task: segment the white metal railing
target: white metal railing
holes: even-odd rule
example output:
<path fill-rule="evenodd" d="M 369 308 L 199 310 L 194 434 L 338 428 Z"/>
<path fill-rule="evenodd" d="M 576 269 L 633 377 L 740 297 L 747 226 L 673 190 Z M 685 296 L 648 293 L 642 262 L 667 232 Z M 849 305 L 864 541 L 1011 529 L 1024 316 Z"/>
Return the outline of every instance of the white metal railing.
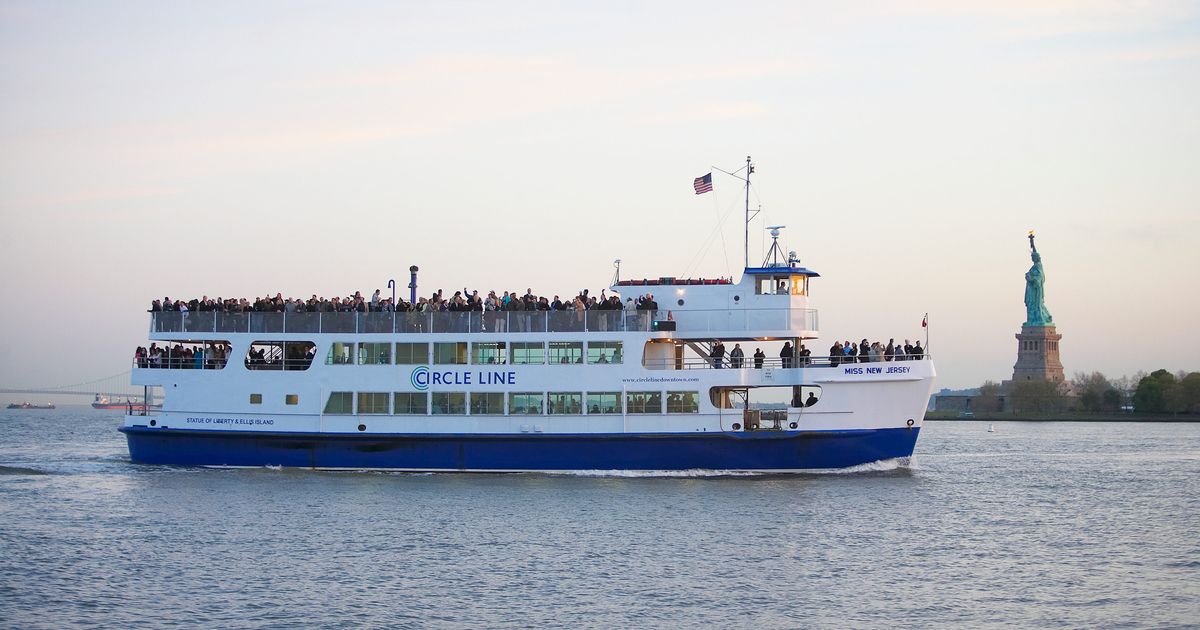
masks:
<path fill-rule="evenodd" d="M 150 333 L 513 333 L 536 332 L 615 332 L 673 330 L 684 332 L 818 330 L 816 309 L 724 309 L 679 311 L 675 314 L 665 310 L 523 311 L 395 312 L 252 312 L 230 313 L 215 311 L 156 311 L 151 313 Z"/>
<path fill-rule="evenodd" d="M 843 367 L 849 365 L 868 364 L 875 367 L 931 358 L 929 354 L 920 354 L 889 358 L 883 357 L 842 356 L 838 357 L 822 356 L 792 357 L 767 357 L 756 359 L 750 355 L 740 358 L 734 358 L 727 355 L 723 357 L 690 357 L 679 359 L 643 359 L 643 366 L 649 369 L 667 370 L 716 369 L 774 369 Z"/>

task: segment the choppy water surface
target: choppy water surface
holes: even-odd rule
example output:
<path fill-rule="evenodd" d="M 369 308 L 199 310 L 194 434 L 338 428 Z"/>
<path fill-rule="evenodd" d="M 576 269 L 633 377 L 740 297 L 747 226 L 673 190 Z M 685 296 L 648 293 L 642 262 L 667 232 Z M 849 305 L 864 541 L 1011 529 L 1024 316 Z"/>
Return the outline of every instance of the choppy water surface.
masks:
<path fill-rule="evenodd" d="M 510 475 L 335 473 L 287 470 L 217 470 L 144 467 L 130 464 L 116 413 L 62 407 L 55 411 L 0 411 L 0 625 L 23 628 L 103 625 L 150 627 L 606 627 L 1196 626 L 1200 619 L 1200 425 L 1000 424 L 989 434 L 985 423 L 928 423 L 912 464 L 873 466 L 852 473 L 785 476 Z"/>

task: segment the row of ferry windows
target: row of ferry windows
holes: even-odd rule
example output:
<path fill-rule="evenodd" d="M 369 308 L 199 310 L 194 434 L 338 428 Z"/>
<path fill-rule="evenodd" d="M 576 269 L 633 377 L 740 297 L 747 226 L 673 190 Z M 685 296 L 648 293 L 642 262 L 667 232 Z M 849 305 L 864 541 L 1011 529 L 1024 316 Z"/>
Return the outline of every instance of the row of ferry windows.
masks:
<path fill-rule="evenodd" d="M 467 415 L 497 415 L 505 415 L 507 402 L 507 415 L 544 415 L 621 414 L 621 392 L 551 392 L 547 393 L 531 392 L 494 393 L 438 392 L 397 393 L 376 392 L 331 392 L 324 410 L 325 414 L 435 415 Z M 662 392 L 625 392 L 625 414 L 658 414 L 665 413 L 698 413 L 698 391 L 674 391 Z"/>
<path fill-rule="evenodd" d="M 588 343 L 571 341 L 553 341 L 549 342 L 435 342 L 431 343 L 336 342 L 331 345 L 325 361 L 326 365 L 451 364 L 494 364 L 498 365 L 567 364 L 590 364 L 623 363 L 623 350 L 621 341 L 593 341 Z"/>

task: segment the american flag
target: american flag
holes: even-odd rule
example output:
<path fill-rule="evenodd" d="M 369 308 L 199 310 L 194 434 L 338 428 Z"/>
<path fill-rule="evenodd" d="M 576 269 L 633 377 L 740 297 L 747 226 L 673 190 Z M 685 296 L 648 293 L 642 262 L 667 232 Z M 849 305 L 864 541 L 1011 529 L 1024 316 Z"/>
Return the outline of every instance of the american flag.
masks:
<path fill-rule="evenodd" d="M 694 183 L 695 192 L 697 195 L 712 191 L 713 189 L 711 172 L 701 177 L 695 178 Z"/>

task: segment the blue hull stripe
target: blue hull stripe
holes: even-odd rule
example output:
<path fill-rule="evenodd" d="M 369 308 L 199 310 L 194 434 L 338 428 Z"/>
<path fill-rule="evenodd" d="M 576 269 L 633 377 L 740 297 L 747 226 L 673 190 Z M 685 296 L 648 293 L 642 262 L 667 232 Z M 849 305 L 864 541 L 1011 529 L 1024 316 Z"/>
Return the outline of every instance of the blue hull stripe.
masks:
<path fill-rule="evenodd" d="M 825 431 L 671 434 L 558 434 L 516 435 L 313 434 L 205 431 L 136 427 L 124 427 L 132 460 L 137 463 L 194 466 L 280 466 L 308 468 L 385 469 L 473 471 L 502 470 L 753 470 L 757 471 L 840 468 L 912 455 L 920 428 Z"/>

